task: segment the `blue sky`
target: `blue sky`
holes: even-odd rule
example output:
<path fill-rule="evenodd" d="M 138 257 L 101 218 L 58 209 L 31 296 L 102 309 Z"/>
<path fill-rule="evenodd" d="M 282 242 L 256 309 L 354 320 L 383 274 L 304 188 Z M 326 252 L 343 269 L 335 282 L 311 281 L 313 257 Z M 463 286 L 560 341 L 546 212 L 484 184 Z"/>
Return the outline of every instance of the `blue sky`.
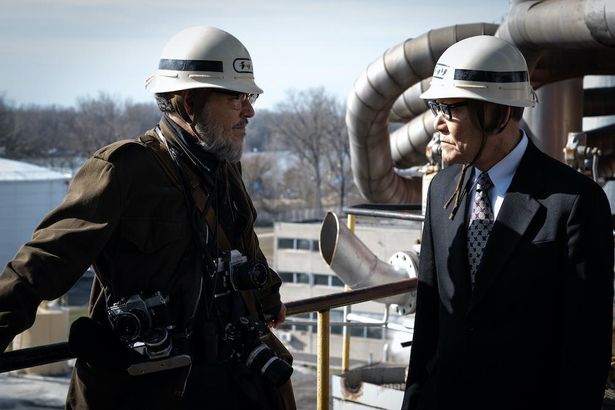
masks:
<path fill-rule="evenodd" d="M 143 87 L 144 79 L 155 70 L 163 46 L 169 37 L 183 28 L 195 25 L 213 25 L 228 31 L 240 39 L 251 52 L 257 82 L 265 91 L 255 108 L 272 108 L 284 99 L 289 89 L 299 90 L 322 86 L 339 99 L 344 100 L 361 72 L 388 49 L 412 37 L 416 37 L 431 29 L 457 24 L 482 22 L 499 24 L 509 8 L 509 0 L 446 0 L 430 1 L 408 0 L 295 0 L 279 1 L 215 0 L 0 0 L 0 92 L 10 103 L 73 106 L 78 97 L 95 96 L 100 91 L 136 102 L 153 101 Z"/>

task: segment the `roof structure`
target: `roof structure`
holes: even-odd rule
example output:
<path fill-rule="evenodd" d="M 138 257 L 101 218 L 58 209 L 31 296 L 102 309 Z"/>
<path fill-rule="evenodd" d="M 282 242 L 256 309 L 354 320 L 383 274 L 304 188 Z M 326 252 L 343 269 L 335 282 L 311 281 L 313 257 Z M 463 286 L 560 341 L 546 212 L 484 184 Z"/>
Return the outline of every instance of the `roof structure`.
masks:
<path fill-rule="evenodd" d="M 29 181 L 52 180 L 66 180 L 67 176 L 61 173 L 42 167 L 23 162 L 1 158 L 0 159 L 0 181 L 4 182 L 9 181 Z"/>

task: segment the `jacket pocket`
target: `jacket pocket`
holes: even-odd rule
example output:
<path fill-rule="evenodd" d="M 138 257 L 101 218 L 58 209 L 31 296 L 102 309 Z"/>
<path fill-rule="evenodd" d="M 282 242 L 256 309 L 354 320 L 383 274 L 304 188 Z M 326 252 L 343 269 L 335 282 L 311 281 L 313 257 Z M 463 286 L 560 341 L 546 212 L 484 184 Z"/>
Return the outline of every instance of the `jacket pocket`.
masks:
<path fill-rule="evenodd" d="M 134 245 L 140 251 L 147 254 L 153 253 L 167 245 L 180 239 L 187 234 L 185 221 L 178 219 L 174 220 L 145 217 L 127 217 L 122 219 L 121 224 L 121 231 L 126 240 Z"/>

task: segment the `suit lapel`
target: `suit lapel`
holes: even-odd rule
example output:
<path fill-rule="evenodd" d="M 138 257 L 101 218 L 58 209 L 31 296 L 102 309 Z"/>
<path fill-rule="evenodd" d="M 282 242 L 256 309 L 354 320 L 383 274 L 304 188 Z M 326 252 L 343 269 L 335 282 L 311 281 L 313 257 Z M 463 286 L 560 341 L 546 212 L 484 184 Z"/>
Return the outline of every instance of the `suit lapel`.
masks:
<path fill-rule="evenodd" d="M 444 221 L 447 233 L 447 242 L 450 252 L 448 256 L 448 270 L 459 296 L 462 294 L 469 296 L 471 287 L 467 255 L 467 234 L 466 217 L 468 209 L 472 177 L 474 173 L 473 168 L 466 173 L 462 185 L 466 193 L 461 200 L 459 208 L 453 220 L 448 220 Z M 456 187 L 456 178 L 452 178 L 451 183 L 445 192 L 447 192 L 446 200 L 452 195 Z M 453 207 L 452 203 L 445 211 L 447 219 Z"/>
<path fill-rule="evenodd" d="M 519 165 L 508 190 L 495 222 L 483 255 L 483 259 L 479 268 L 473 293 L 470 309 L 478 305 L 489 289 L 502 273 L 506 264 L 514 254 L 518 244 L 524 235 L 541 206 L 534 198 L 539 191 L 542 184 L 539 173 L 532 173 L 536 168 L 534 164 L 538 151 L 530 141 L 528 147 Z"/>

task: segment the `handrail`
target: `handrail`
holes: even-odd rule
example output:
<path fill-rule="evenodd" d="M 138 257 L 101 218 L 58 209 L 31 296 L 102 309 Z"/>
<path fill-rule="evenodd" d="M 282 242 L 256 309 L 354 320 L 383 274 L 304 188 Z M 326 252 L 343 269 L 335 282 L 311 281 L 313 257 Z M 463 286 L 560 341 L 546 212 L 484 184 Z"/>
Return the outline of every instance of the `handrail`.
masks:
<path fill-rule="evenodd" d="M 411 204 L 361 204 L 343 208 L 344 213 L 351 215 L 395 219 L 422 222 L 424 221 L 424 214 L 413 212 L 410 211 L 421 211 L 421 205 Z"/>
<path fill-rule="evenodd" d="M 288 317 L 289 316 L 316 311 L 321 311 L 328 310 L 348 305 L 360 303 L 389 296 L 393 296 L 407 292 L 417 287 L 417 278 L 412 278 L 371 287 L 336 293 L 286 303 Z"/>
<path fill-rule="evenodd" d="M 287 303 L 287 316 L 291 316 L 315 311 L 320 312 L 325 312 L 331 309 L 404 293 L 417 287 L 417 279 L 413 278 L 377 286 L 315 297 Z M 67 342 L 51 344 L 21 349 L 0 354 L 0 373 L 27 368 L 31 367 L 75 358 L 75 354 L 70 349 Z"/>

